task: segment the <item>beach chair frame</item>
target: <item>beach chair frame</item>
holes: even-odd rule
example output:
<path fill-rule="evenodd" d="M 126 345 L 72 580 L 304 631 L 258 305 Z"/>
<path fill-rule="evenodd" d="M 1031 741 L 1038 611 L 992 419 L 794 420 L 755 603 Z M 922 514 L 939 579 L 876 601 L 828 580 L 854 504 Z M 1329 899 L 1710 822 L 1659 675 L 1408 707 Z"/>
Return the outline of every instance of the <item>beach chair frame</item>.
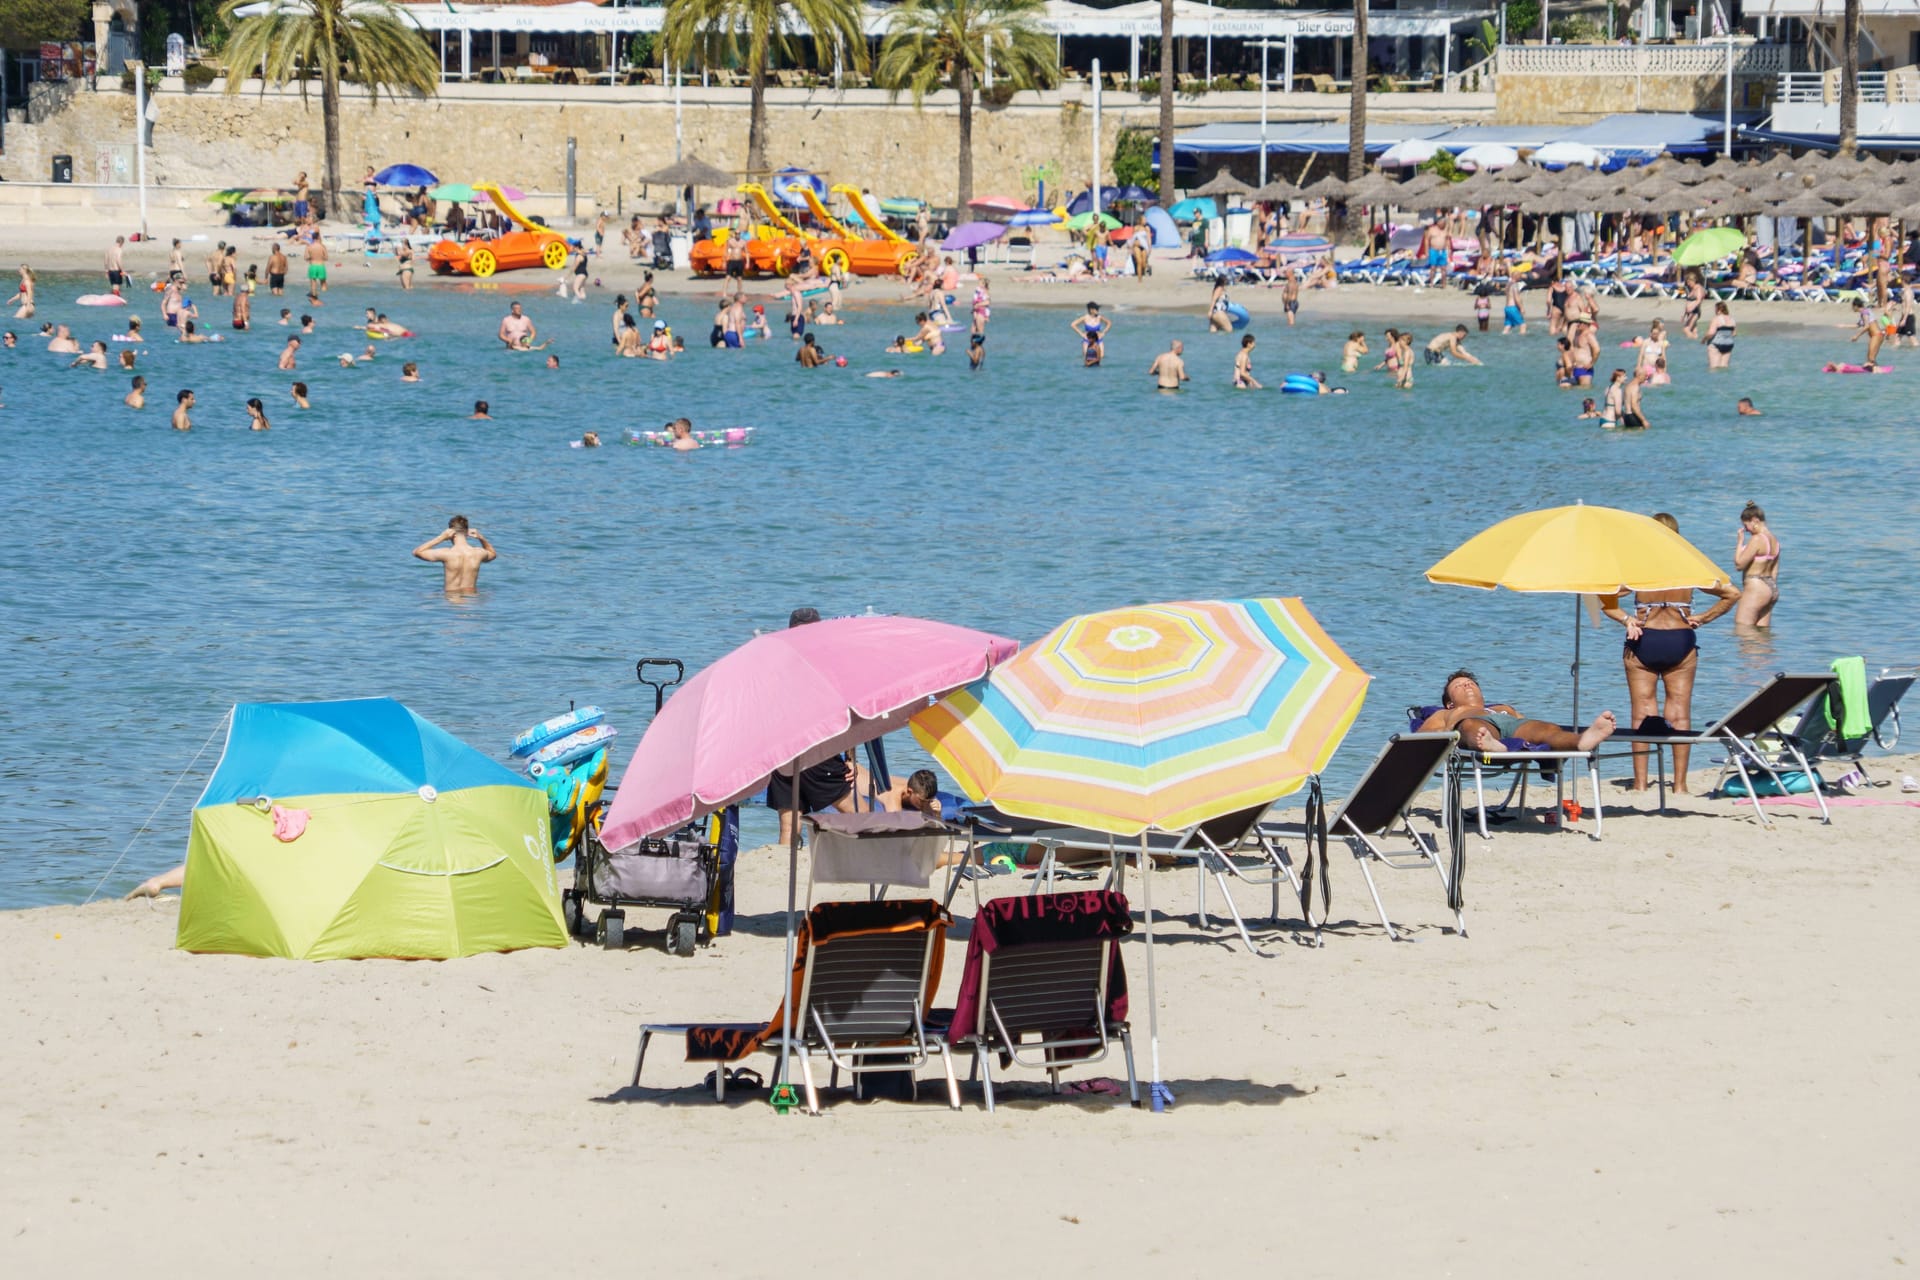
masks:
<path fill-rule="evenodd" d="M 1813 673 L 1777 673 L 1707 728 L 1696 733 L 1620 732 L 1609 739 L 1608 745 L 1653 746 L 1657 761 L 1659 811 L 1665 812 L 1667 789 L 1666 752 L 1676 745 L 1725 747 L 1726 754 L 1713 790 L 1719 791 L 1730 775 L 1738 774 L 1747 789 L 1746 797 L 1763 827 L 1772 825 L 1754 785 L 1755 773 L 1770 777 L 1782 796 L 1788 793 L 1780 773 L 1791 766 L 1813 779 L 1813 767 L 1799 743 L 1779 725 L 1834 683 L 1835 676 L 1829 671 Z M 1831 824 L 1831 813 L 1817 781 L 1809 792 L 1816 800 L 1823 824 Z"/>
<path fill-rule="evenodd" d="M 1839 686 L 1835 684 L 1809 702 L 1791 736 L 1807 758 L 1816 763 L 1822 759 L 1844 759 L 1860 767 L 1865 749 L 1870 742 L 1892 752 L 1900 738 L 1899 703 L 1920 676 L 1920 667 L 1882 668 L 1867 688 L 1868 733 L 1863 737 L 1852 739 L 1843 738 L 1837 725 L 1829 722 L 1826 711 L 1839 700 Z"/>
<path fill-rule="evenodd" d="M 1394 871 L 1431 869 L 1437 874 L 1460 936 L 1467 936 L 1461 881 L 1464 857 L 1463 818 L 1460 806 L 1460 757 L 1457 732 L 1398 733 L 1390 738 L 1332 817 L 1317 825 L 1311 813 L 1304 824 L 1262 824 L 1261 833 L 1274 842 L 1296 835 L 1312 840 L 1328 836 L 1345 841 L 1358 866 L 1389 941 L 1414 941 L 1391 923 L 1371 867 L 1376 864 Z M 1421 790 L 1437 775 L 1442 779 L 1441 829 L 1448 842 L 1444 858 L 1439 842 L 1413 826 L 1412 807 Z M 1406 848 L 1388 848 L 1388 841 L 1405 840 Z"/>
<path fill-rule="evenodd" d="M 879 934 L 858 934 L 809 945 L 793 1015 L 802 1032 L 791 1040 L 791 1053 L 799 1063 L 810 1114 L 820 1115 L 819 1093 L 813 1071 L 815 1059 L 824 1056 L 831 1067 L 829 1087 L 836 1087 L 841 1069 L 852 1075 L 858 1097 L 860 1076 L 876 1072 L 915 1071 L 936 1052 L 941 1059 L 952 1110 L 960 1107 L 957 1079 L 946 1038 L 926 1031 L 923 1000 L 936 949 L 945 943 L 943 926 Z M 655 1023 L 641 1025 L 632 1085 L 638 1088 L 648 1046 L 654 1036 L 685 1036 L 696 1027 L 716 1027 L 752 1033 L 765 1023 Z M 716 1101 L 724 1102 L 730 1064 L 715 1061 L 712 1074 Z M 790 1033 L 784 1029 L 757 1046 L 760 1052 L 778 1055 Z"/>
<path fill-rule="evenodd" d="M 1504 815 L 1510 808 L 1525 812 L 1530 772 L 1538 767 L 1544 775 L 1546 766 L 1583 765 L 1590 784 L 1594 820 L 1593 839 L 1604 837 L 1604 806 L 1598 767 L 1598 752 L 1531 750 L 1492 752 L 1457 746 L 1455 750 L 1463 769 L 1472 771 L 1477 831 L 1481 839 L 1491 839 L 1490 815 Z M 1486 782 L 1489 775 L 1510 777 L 1507 794 L 1491 807 L 1487 801 Z M 1408 707 L 1409 737 L 1419 735 L 1418 727 L 1426 718 L 1423 707 Z M 1551 814 L 1555 825 L 1564 830 L 1568 825 L 1565 812 L 1556 804 Z M 1559 785 L 1556 781 L 1556 801 L 1559 797 Z"/>
<path fill-rule="evenodd" d="M 1059 1093 L 1062 1068 L 1105 1060 L 1116 1038 L 1121 1043 L 1132 1105 L 1141 1105 L 1128 1023 L 1106 1017 L 1113 942 L 1106 937 L 1069 942 L 1053 942 L 1001 948 L 993 954 L 980 953 L 979 1012 L 974 1028 L 951 1028 L 948 1038 L 955 1048 L 972 1051 L 971 1079 L 981 1082 L 984 1110 L 996 1110 L 992 1058 L 1003 1053 L 1011 1064 L 1047 1072 L 1053 1093 Z M 1091 1009 L 1091 1034 L 1062 1034 L 1052 1028 L 1070 1024 Z M 1076 1056 L 1062 1060 L 1061 1051 L 1079 1051 Z"/>

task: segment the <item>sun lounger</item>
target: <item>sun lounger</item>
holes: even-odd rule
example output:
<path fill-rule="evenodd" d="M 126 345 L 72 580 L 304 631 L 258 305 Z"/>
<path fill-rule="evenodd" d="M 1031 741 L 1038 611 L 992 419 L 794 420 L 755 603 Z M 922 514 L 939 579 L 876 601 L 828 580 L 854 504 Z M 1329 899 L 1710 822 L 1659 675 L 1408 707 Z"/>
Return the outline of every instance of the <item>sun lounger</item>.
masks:
<path fill-rule="evenodd" d="M 1460 935 L 1466 936 L 1462 887 L 1464 855 L 1459 797 L 1457 733 L 1412 733 L 1392 736 L 1330 819 L 1317 819 L 1311 807 L 1302 824 L 1261 824 L 1260 833 L 1275 845 L 1292 837 L 1324 842 L 1328 837 L 1346 840 L 1360 869 L 1389 940 L 1402 940 L 1387 914 L 1370 866 L 1375 863 L 1396 871 L 1430 867 L 1437 873 Z M 1442 824 L 1448 839 L 1445 855 L 1433 837 L 1414 828 L 1410 809 L 1419 792 L 1436 774 L 1443 775 Z M 1403 838 L 1411 848 L 1389 849 L 1386 842 Z"/>
<path fill-rule="evenodd" d="M 1203 928 L 1212 927 L 1207 912 L 1207 881 L 1210 876 L 1218 886 L 1245 946 L 1254 955 L 1269 956 L 1256 945 L 1229 889 L 1228 877 L 1249 885 L 1271 887 L 1272 917 L 1277 925 L 1280 914 L 1280 883 L 1287 882 L 1296 896 L 1304 897 L 1303 880 L 1285 850 L 1262 837 L 1258 823 L 1268 806 L 1259 805 L 1210 820 L 1185 831 L 1173 833 L 1150 831 L 1143 833 L 1147 858 L 1156 862 L 1193 859 L 1197 870 L 1196 924 Z M 1124 866 L 1129 858 L 1139 858 L 1142 836 L 1119 837 L 1086 829 L 1052 826 L 1009 817 L 990 809 L 974 809 L 967 816 L 976 840 L 1021 841 L 1042 847 L 1042 857 L 1034 869 L 1032 895 L 1054 892 L 1061 874 L 1061 854 L 1077 852 L 1104 855 L 1111 863 L 1102 890 L 1124 889 Z"/>
<path fill-rule="evenodd" d="M 1900 739 L 1899 703 L 1920 675 L 1920 668 L 1885 668 L 1871 681 L 1866 690 L 1867 733 L 1849 737 L 1843 732 L 1844 710 L 1840 705 L 1840 686 L 1837 682 L 1811 700 L 1791 736 L 1809 761 L 1817 762 L 1824 758 L 1849 760 L 1857 766 L 1869 742 L 1891 751 Z"/>
<path fill-rule="evenodd" d="M 996 899 L 984 905 L 975 919 L 955 1008 L 941 1015 L 947 1028 L 942 1046 L 973 1052 L 973 1074 L 981 1080 L 985 1110 L 994 1111 L 993 1061 L 1046 1071 L 1057 1094 L 1063 1067 L 1105 1059 L 1117 1037 L 1125 1058 L 1129 1096 L 1136 1107 L 1140 1101 L 1128 1027 L 1126 983 L 1118 943 L 1133 927 L 1126 896 L 1111 890 Z"/>
<path fill-rule="evenodd" d="M 1634 729 L 1616 732 L 1606 746 L 1651 746 L 1657 749 L 1660 810 L 1666 810 L 1666 751 L 1676 745 L 1716 745 L 1727 749 L 1716 790 L 1736 773 L 1763 826 L 1772 825 L 1755 789 L 1754 770 L 1764 774 L 1781 795 L 1788 792 L 1779 770 L 1791 766 L 1813 779 L 1812 767 L 1797 741 L 1779 727 L 1781 722 L 1832 685 L 1834 678 L 1831 672 L 1804 674 L 1779 673 L 1707 728 L 1697 731 L 1674 731 L 1654 717 Z M 1824 823 L 1831 823 L 1830 812 L 1817 782 L 1812 788 Z"/>
<path fill-rule="evenodd" d="M 1604 813 L 1596 752 L 1558 751 L 1539 748 L 1516 739 L 1503 739 L 1504 751 L 1492 752 L 1465 746 L 1456 747 L 1456 755 L 1472 775 L 1478 832 L 1483 839 L 1490 838 L 1489 821 L 1503 821 L 1509 807 L 1525 811 L 1530 775 L 1537 770 L 1543 783 L 1551 779 L 1557 783 L 1561 766 L 1585 767 L 1591 790 L 1595 823 L 1593 834 L 1596 839 L 1604 834 Z M 1510 777 L 1508 794 L 1497 804 L 1489 807 L 1486 796 L 1487 777 Z M 1434 706 L 1408 707 L 1409 731 L 1415 733 L 1439 708 Z M 1563 828 L 1566 824 L 1565 811 L 1556 807 L 1552 820 Z"/>
<path fill-rule="evenodd" d="M 843 1068 L 853 1077 L 857 1091 L 861 1074 L 912 1071 L 937 1051 L 946 1074 L 950 1105 L 959 1109 L 958 1088 L 946 1042 L 926 1031 L 924 1013 L 939 983 L 948 918 L 937 902 L 922 899 L 818 904 L 811 908 L 798 933 L 791 999 L 799 1029 L 792 1041 L 792 1052 L 799 1062 L 810 1112 L 820 1111 L 813 1059 L 823 1055 L 831 1066 L 830 1088 Z M 642 1025 L 633 1083 L 637 1087 L 650 1039 L 657 1034 L 684 1037 L 689 1061 L 712 1063 L 716 1100 L 724 1100 L 729 1065 L 758 1052 L 779 1054 L 783 1039 L 780 1007 L 765 1023 L 695 1023 Z"/>

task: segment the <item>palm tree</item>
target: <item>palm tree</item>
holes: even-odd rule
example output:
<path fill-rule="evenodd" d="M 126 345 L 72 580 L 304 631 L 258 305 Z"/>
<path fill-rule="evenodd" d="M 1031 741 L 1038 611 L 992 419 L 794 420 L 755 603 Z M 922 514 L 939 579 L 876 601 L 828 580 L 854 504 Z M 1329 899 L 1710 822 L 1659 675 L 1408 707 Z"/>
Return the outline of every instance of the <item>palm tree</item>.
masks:
<path fill-rule="evenodd" d="M 960 219 L 971 218 L 967 205 L 973 194 L 972 123 L 977 80 L 989 69 L 1015 91 L 1045 87 L 1058 77 L 1055 40 L 1041 25 L 1045 12 L 1044 0 L 907 0 L 891 11 L 875 70 L 875 81 L 895 95 L 909 91 L 917 109 L 927 92 L 949 85 L 960 94 L 957 198 Z"/>
<path fill-rule="evenodd" d="M 1845 0 L 1842 27 L 1842 59 L 1837 146 L 1837 154 L 1851 158 L 1856 151 L 1857 137 L 1859 63 L 1858 55 L 1861 17 L 1861 0 Z"/>
<path fill-rule="evenodd" d="M 1364 173 L 1367 112 L 1368 54 L 1368 0 L 1354 0 L 1354 31 L 1352 39 L 1349 135 L 1346 181 L 1357 181 Z"/>
<path fill-rule="evenodd" d="M 1159 204 L 1165 209 L 1173 203 L 1175 168 L 1174 55 L 1174 0 L 1161 0 L 1161 19 L 1158 132 L 1160 161 L 1158 179 Z"/>
<path fill-rule="evenodd" d="M 436 90 L 439 73 L 438 59 L 416 28 L 390 0 L 267 0 L 267 11 L 243 18 L 236 11 L 256 0 L 226 0 L 220 15 L 233 26 L 222 52 L 229 70 L 225 88 L 229 95 L 239 92 L 250 73 L 259 71 L 264 82 L 280 85 L 297 78 L 303 101 L 308 95 L 308 75 L 319 74 L 325 146 L 323 184 L 329 213 L 340 211 L 340 83 L 349 66 L 354 79 L 365 86 L 376 105 L 381 91 L 432 95 Z"/>
<path fill-rule="evenodd" d="M 754 177 L 767 172 L 765 88 L 770 55 L 796 60 L 798 48 L 793 33 L 797 28 L 812 36 L 816 50 L 832 49 L 852 67 L 863 71 L 868 63 L 860 0 L 668 0 L 663 21 L 663 50 L 669 62 L 684 64 L 698 52 L 712 51 L 731 58 L 744 57 L 750 88 L 750 112 L 746 170 Z"/>

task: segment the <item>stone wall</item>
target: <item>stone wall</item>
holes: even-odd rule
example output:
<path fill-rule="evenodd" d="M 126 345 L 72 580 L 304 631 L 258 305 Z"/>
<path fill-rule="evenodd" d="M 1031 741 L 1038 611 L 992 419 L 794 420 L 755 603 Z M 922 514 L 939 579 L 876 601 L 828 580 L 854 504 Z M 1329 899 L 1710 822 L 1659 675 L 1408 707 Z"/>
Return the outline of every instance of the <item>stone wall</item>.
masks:
<path fill-rule="evenodd" d="M 566 138 L 578 142 L 578 190 L 606 207 L 631 207 L 640 194 L 634 179 L 675 159 L 673 91 L 657 87 L 452 85 L 435 97 L 370 100 L 350 88 L 343 104 L 342 177 L 352 190 L 365 166 L 410 160 L 455 180 L 494 178 L 530 190 L 564 190 Z M 769 160 L 798 165 L 887 194 L 919 193 L 939 204 L 953 202 L 956 182 L 957 100 L 951 92 L 929 97 L 920 112 L 875 90 L 769 90 Z M 283 186 L 302 168 L 319 179 L 323 130 L 317 97 L 303 104 L 297 90 L 259 92 L 257 84 L 231 98 L 214 87 L 191 93 L 170 80 L 156 96 L 148 181 L 178 187 Z M 1066 187 L 1084 187 L 1090 160 L 1090 110 L 1084 89 L 1020 95 L 1009 106 L 978 108 L 974 123 L 975 193 L 1015 194 L 1032 186 L 1026 175 L 1037 166 L 1050 164 Z M 54 154 L 74 156 L 78 182 L 92 181 L 132 149 L 134 97 L 105 80 L 98 88 L 35 104 L 30 124 L 16 117 L 7 124 L 0 178 L 46 182 Z M 734 172 L 745 166 L 746 91 L 687 87 L 681 92 L 683 150 Z M 1492 95 L 1382 94 L 1373 108 L 1375 119 L 1469 124 L 1491 118 Z M 1134 94 L 1108 93 L 1103 100 L 1104 169 L 1121 125 L 1155 126 L 1158 104 Z M 1258 94 L 1219 94 L 1180 106 L 1181 125 L 1258 118 Z M 1269 95 L 1269 119 L 1344 119 L 1344 97 Z"/>
<path fill-rule="evenodd" d="M 1585 125 L 1610 114 L 1630 112 L 1716 112 L 1723 109 L 1725 79 L 1723 75 L 1665 76 L 1644 77 L 1591 75 L 1581 76 L 1547 75 L 1531 76 L 1506 73 L 1499 78 L 1496 122 L 1503 124 Z M 1759 108 L 1770 98 L 1773 77 L 1735 75 L 1735 109 Z"/>

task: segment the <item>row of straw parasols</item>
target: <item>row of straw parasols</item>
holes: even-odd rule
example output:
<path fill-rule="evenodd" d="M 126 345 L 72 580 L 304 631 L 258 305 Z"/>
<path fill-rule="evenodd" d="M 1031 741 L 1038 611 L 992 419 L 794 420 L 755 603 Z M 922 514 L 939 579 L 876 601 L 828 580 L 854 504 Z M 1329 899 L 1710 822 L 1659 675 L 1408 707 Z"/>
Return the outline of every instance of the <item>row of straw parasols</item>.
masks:
<path fill-rule="evenodd" d="M 1497 171 L 1481 171 L 1457 184 L 1428 171 L 1402 182 L 1375 170 L 1350 183 L 1328 175 L 1305 187 L 1277 180 L 1255 190 L 1223 170 L 1193 194 L 1238 197 L 1264 202 L 1324 199 L 1408 209 L 1494 206 L 1547 215 L 1592 211 L 1664 214 L 1691 212 L 1713 218 L 1768 216 L 1799 219 L 1893 216 L 1910 223 L 1920 222 L 1920 162 L 1894 162 L 1838 157 L 1791 157 L 1781 153 L 1766 161 L 1723 159 L 1707 164 L 1663 158 L 1647 165 L 1605 173 L 1576 166 L 1554 171 L 1522 162 Z"/>

